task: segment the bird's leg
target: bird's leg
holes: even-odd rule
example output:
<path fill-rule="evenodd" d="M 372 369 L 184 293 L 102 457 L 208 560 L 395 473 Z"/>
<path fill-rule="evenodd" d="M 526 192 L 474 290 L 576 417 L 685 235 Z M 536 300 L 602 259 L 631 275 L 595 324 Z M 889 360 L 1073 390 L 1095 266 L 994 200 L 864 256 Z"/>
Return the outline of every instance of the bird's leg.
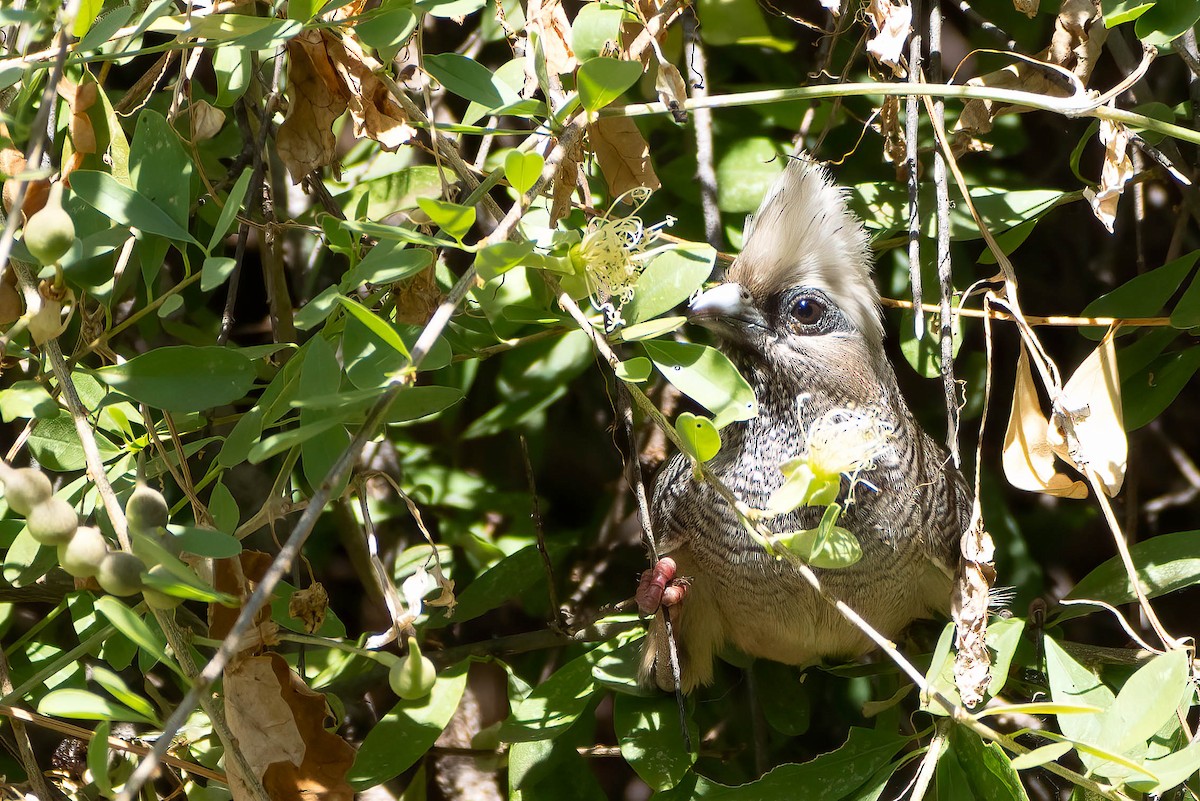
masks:
<path fill-rule="evenodd" d="M 670 607 L 678 605 L 685 598 L 687 585 L 686 579 L 676 577 L 678 567 L 671 557 L 663 557 L 657 561 L 654 567 L 643 572 L 635 596 L 640 612 L 644 615 L 652 615 L 661 607 Z"/>

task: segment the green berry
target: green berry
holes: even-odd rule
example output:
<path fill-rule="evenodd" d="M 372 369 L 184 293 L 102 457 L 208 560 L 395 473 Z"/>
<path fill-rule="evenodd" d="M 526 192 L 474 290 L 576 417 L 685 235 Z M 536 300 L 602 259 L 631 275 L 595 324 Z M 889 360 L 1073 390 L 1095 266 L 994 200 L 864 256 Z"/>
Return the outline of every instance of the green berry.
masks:
<path fill-rule="evenodd" d="M 142 574 L 146 568 L 141 560 L 132 554 L 124 551 L 110 551 L 100 563 L 96 578 L 101 587 L 110 594 L 120 596 L 131 596 L 143 590 Z"/>
<path fill-rule="evenodd" d="M 60 498 L 52 497 L 37 504 L 27 515 L 26 523 L 31 536 L 41 544 L 55 546 L 68 544 L 78 528 L 78 516 L 73 506 Z"/>
<path fill-rule="evenodd" d="M 169 520 L 169 508 L 165 499 L 161 493 L 145 484 L 139 483 L 129 498 L 126 502 L 125 511 L 128 524 L 130 530 L 143 533 L 156 532 L 160 528 L 166 526 Z"/>
<path fill-rule="evenodd" d="M 19 515 L 27 516 L 34 507 L 52 497 L 53 489 L 50 480 L 46 475 L 36 468 L 21 468 L 16 470 L 8 469 L 2 477 L 5 488 L 5 497 L 10 508 Z"/>
<path fill-rule="evenodd" d="M 95 576 L 101 563 L 108 553 L 108 544 L 98 528 L 87 526 L 78 528 L 69 542 L 58 546 L 59 563 L 68 574 L 78 578 L 85 578 Z"/>
<path fill-rule="evenodd" d="M 429 695 L 436 681 L 436 669 L 432 661 L 427 657 L 423 656 L 415 639 L 408 637 L 409 652 L 405 658 L 393 664 L 389 671 L 389 683 L 394 692 L 403 700 L 415 700 Z"/>
<path fill-rule="evenodd" d="M 76 237 L 75 227 L 70 216 L 62 207 L 63 184 L 59 182 L 51 187 L 46 205 L 29 219 L 24 226 L 23 241 L 29 251 L 41 265 L 50 265 L 56 263 L 71 249 Z"/>

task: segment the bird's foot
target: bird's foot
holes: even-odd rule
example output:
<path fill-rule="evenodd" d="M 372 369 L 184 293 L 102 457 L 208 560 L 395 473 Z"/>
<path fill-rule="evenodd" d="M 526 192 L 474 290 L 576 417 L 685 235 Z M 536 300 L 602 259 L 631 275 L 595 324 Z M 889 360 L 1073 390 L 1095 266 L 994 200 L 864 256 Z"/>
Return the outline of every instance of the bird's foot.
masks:
<path fill-rule="evenodd" d="M 654 567 L 643 572 L 635 596 L 640 612 L 646 616 L 655 614 L 660 607 L 671 607 L 680 604 L 686 595 L 687 579 L 677 576 L 677 566 L 674 560 L 669 557 L 663 557 L 657 561 Z"/>

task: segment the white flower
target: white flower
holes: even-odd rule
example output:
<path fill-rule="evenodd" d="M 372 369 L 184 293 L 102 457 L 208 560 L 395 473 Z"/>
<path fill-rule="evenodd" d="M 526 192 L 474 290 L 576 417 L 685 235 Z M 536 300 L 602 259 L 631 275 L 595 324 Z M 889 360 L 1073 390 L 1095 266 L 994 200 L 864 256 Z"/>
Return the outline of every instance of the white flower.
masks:
<path fill-rule="evenodd" d="M 627 193 L 637 204 L 631 215 L 622 218 L 610 219 L 611 210 L 589 221 L 586 231 L 575 253 L 577 262 L 582 267 L 594 305 L 599 310 L 606 310 L 606 315 L 618 320 L 621 308 L 633 298 L 635 283 L 650 259 L 662 249 L 645 250 L 645 241 L 663 227 L 673 224 L 674 219 L 670 217 L 662 223 L 647 227 L 636 213 L 649 197 L 650 191 L 644 188 L 637 188 Z"/>
<path fill-rule="evenodd" d="M 812 423 L 809 429 L 805 453 L 802 458 L 816 477 L 829 478 L 844 474 L 853 479 L 862 471 L 873 469 L 877 460 L 891 448 L 893 426 L 879 417 L 876 413 L 845 408 L 835 408 L 828 411 Z"/>

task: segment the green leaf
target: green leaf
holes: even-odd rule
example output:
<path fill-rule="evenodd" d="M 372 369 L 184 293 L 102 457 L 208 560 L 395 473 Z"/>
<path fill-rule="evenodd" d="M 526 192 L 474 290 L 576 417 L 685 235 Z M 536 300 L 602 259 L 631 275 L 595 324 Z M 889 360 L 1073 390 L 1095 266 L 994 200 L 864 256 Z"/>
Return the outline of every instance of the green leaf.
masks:
<path fill-rule="evenodd" d="M 756 659 L 751 667 L 757 696 L 766 721 L 772 728 L 788 737 L 795 737 L 804 734 L 809 728 L 812 713 L 810 695 L 802 680 L 800 668 L 765 659 Z"/>
<path fill-rule="evenodd" d="M 1134 30 L 1136 35 L 1144 44 L 1154 46 L 1166 46 L 1195 26 L 1200 19 L 1200 3 L 1193 0 L 1159 0 L 1137 18 Z"/>
<path fill-rule="evenodd" d="M 342 421 L 336 417 L 330 417 L 273 435 L 254 444 L 248 454 L 248 461 L 253 464 L 258 464 L 282 452 L 302 444 L 312 438 L 320 435 L 336 426 L 342 425 Z"/>
<path fill-rule="evenodd" d="M 427 54 L 424 60 L 425 69 L 448 91 L 463 98 L 477 102 L 490 110 L 520 99 L 504 84 L 495 80 L 492 71 L 470 58 L 455 53 Z"/>
<path fill-rule="evenodd" d="M 779 765 L 757 780 L 737 786 L 727 786 L 700 776 L 689 777 L 674 788 L 656 797 L 656 801 L 676 801 L 712 799 L 723 801 L 795 801 L 799 799 L 819 799 L 823 801 L 837 801 L 848 796 L 866 782 L 907 744 L 908 739 L 886 730 L 871 730 L 852 727 L 846 743 L 836 750 L 819 756 L 807 763 Z"/>
<path fill-rule="evenodd" d="M 630 324 L 637 324 L 655 317 L 674 308 L 688 299 L 711 276 L 716 256 L 715 248 L 705 245 L 674 248 L 662 253 L 649 263 L 638 279 L 634 297 L 623 309 L 623 315 Z"/>
<path fill-rule="evenodd" d="M 101 665 L 92 665 L 91 670 L 91 679 L 112 695 L 116 700 L 146 719 L 157 722 L 157 715 L 153 706 L 145 699 L 133 692 L 119 676 Z"/>
<path fill-rule="evenodd" d="M 254 364 L 237 350 L 216 346 L 183 346 L 158 347 L 121 364 L 102 368 L 96 371 L 97 376 L 105 383 L 133 399 L 153 407 L 174 412 L 202 411 L 233 402 L 244 397 L 253 385 L 255 378 Z"/>
<path fill-rule="evenodd" d="M 210 256 L 204 260 L 201 270 L 201 290 L 207 292 L 219 287 L 230 277 L 236 265 L 235 259 L 228 257 L 216 257 Z"/>
<path fill-rule="evenodd" d="M 683 733 L 680 729 L 679 712 L 675 697 L 659 694 L 647 697 L 619 694 L 614 699 L 613 722 L 622 756 L 644 781 L 655 791 L 667 790 L 679 783 L 695 762 L 696 754 L 687 750 Z M 692 740 L 698 742 L 698 731 L 693 728 Z M 689 727 L 693 726 L 689 718 Z"/>
<path fill-rule="evenodd" d="M 641 62 L 628 61 L 607 57 L 597 57 L 588 60 L 581 64 L 576 75 L 577 87 L 581 103 L 587 111 L 594 113 L 608 105 L 619 97 L 639 80 L 643 71 Z"/>
<path fill-rule="evenodd" d="M 451 18 L 467 16 L 485 7 L 487 0 L 417 0 L 415 4 L 416 8 L 434 17 L 441 18 Z"/>
<path fill-rule="evenodd" d="M 755 211 L 767 192 L 784 170 L 785 156 L 783 149 L 772 139 L 765 137 L 749 137 L 734 141 L 723 150 L 717 165 L 718 206 L 722 212 L 747 213 Z"/>
<path fill-rule="evenodd" d="M 204 247 L 149 198 L 118 182 L 110 174 L 79 169 L 71 174 L 71 184 L 72 192 L 117 223 L 140 230 L 144 233 L 162 236 L 175 241 L 191 243 L 200 248 Z"/>
<path fill-rule="evenodd" d="M 1162 266 L 1137 276 L 1087 305 L 1081 313 L 1082 317 L 1149 317 L 1159 314 L 1167 302 L 1175 293 L 1200 255 L 1200 249 L 1176 259 Z M 1090 338 L 1098 341 L 1106 333 L 1106 328 L 1097 326 L 1079 329 Z"/>
<path fill-rule="evenodd" d="M 836 504 L 830 504 L 822 517 L 821 525 L 814 529 L 802 530 L 790 535 L 780 535 L 778 539 L 787 548 L 813 567 L 836 569 L 848 567 L 858 562 L 862 557 L 862 550 L 855 535 L 846 529 L 832 523 L 840 513 L 840 507 Z"/>
<path fill-rule="evenodd" d="M 923 337 L 917 341 L 914 329 L 914 316 L 912 310 L 906 310 L 901 313 L 900 334 L 900 348 L 906 360 L 918 374 L 926 378 L 935 378 L 941 375 L 941 325 L 937 315 L 929 313 L 924 314 L 925 329 Z M 955 316 L 951 328 L 952 355 L 957 357 L 962 341 L 962 328 L 961 317 Z"/>
<path fill-rule="evenodd" d="M 136 711 L 91 692 L 77 689 L 60 689 L 52 691 L 42 698 L 37 707 L 40 714 L 52 717 L 61 717 L 90 720 L 127 721 L 157 725 L 157 721 Z"/>
<path fill-rule="evenodd" d="M 360 261 L 356 267 L 344 276 L 339 286 L 343 292 L 350 292 L 364 284 L 382 285 L 400 281 L 426 269 L 433 264 L 433 254 L 429 249 L 401 247 L 396 242 L 380 242 Z"/>
<path fill-rule="evenodd" d="M 699 0 L 695 11 L 700 21 L 700 34 L 706 44 L 720 46 L 733 44 L 768 47 L 783 51 L 791 50 L 795 45 L 794 40 L 780 39 L 772 36 L 761 9 L 754 0 Z"/>
<path fill-rule="evenodd" d="M 1121 24 L 1137 19 L 1155 4 L 1154 0 L 1102 0 L 1101 5 L 1104 17 L 1105 27 L 1110 30 Z"/>
<path fill-rule="evenodd" d="M 583 62 L 599 56 L 603 53 L 608 42 L 619 42 L 621 26 L 624 19 L 632 16 L 619 6 L 600 2 L 587 2 L 581 7 L 573 20 L 571 29 L 572 45 L 577 59 Z"/>
<path fill-rule="evenodd" d="M 342 381 L 342 371 L 332 347 L 323 336 L 318 335 L 312 338 L 305 347 L 304 360 L 301 370 L 298 398 L 313 396 L 340 388 Z M 303 441 L 300 446 L 302 467 L 305 477 L 311 486 L 319 487 L 350 441 L 349 433 L 341 426 L 332 426 Z M 320 422 L 328 416 L 317 411 L 301 409 L 300 422 L 301 427 Z M 340 496 L 348 481 L 348 475 L 342 475 L 333 488 L 333 496 Z"/>
<path fill-rule="evenodd" d="M 456 608 L 453 617 L 433 617 L 427 625 L 433 628 L 469 621 L 499 606 L 509 599 L 526 595 L 542 585 L 546 577 L 545 567 L 537 545 L 529 545 L 505 557 L 480 575 L 458 595 Z M 563 552 L 561 544 L 553 544 L 547 547 L 552 561 Z"/>
<path fill-rule="evenodd" d="M 1170 316 L 1170 323 L 1174 328 L 1183 329 L 1189 329 L 1200 327 L 1200 273 L 1196 274 L 1176 305 Z"/>
<path fill-rule="evenodd" d="M 401 774 L 426 754 L 449 722 L 461 699 L 466 683 L 469 661 L 464 661 L 440 671 L 432 692 L 424 698 L 399 702 L 370 730 L 356 754 L 355 761 L 347 776 L 347 780 L 357 791 L 379 785 Z"/>
<path fill-rule="evenodd" d="M 0 391 L 0 419 L 7 423 L 17 419 L 52 419 L 58 416 L 61 410 L 45 388 L 39 382 L 28 380 L 15 381 L 10 387 Z"/>
<path fill-rule="evenodd" d="M 686 452 L 700 462 L 706 462 L 715 457 L 721 446 L 720 435 L 710 419 L 692 414 L 684 411 L 676 419 L 675 428 L 681 439 Z"/>
<path fill-rule="evenodd" d="M 941 759 L 956 759 L 972 790 L 972 797 L 992 801 L 1029 801 L 1016 770 L 998 744 L 992 743 L 984 744 L 979 735 L 964 726 L 956 725 L 950 729 L 949 748 Z"/>
<path fill-rule="evenodd" d="M 505 176 L 516 191 L 522 195 L 530 191 L 540 177 L 545 163 L 544 158 L 538 153 L 523 153 L 514 149 L 506 155 L 504 164 Z"/>
<path fill-rule="evenodd" d="M 1138 578 L 1148 598 L 1154 598 L 1183 588 L 1200 584 L 1200 529 L 1159 535 L 1130 545 L 1130 554 L 1138 574 Z M 1122 560 L 1114 556 L 1096 568 L 1081 580 L 1066 596 L 1068 600 L 1091 599 L 1118 606 L 1135 601 L 1136 597 Z M 1063 607 L 1057 615 L 1057 620 L 1066 620 L 1088 614 L 1099 607 L 1081 606 Z"/>
<path fill-rule="evenodd" d="M 660 317 L 626 327 L 621 328 L 618 333 L 622 341 L 630 342 L 656 338 L 679 329 L 687 322 L 687 317 Z"/>
<path fill-rule="evenodd" d="M 1062 742 L 1045 745 L 1023 754 L 1014 757 L 1011 762 L 1012 768 L 1019 771 L 1041 766 L 1057 760 L 1072 750 L 1072 745 L 1067 742 Z"/>
<path fill-rule="evenodd" d="M 242 172 L 227 196 L 219 218 L 209 242 L 209 251 L 213 250 L 228 233 L 236 218 L 237 213 L 243 208 L 247 192 L 252 175 L 252 169 L 247 166 Z M 202 277 L 202 288 L 204 288 L 204 280 Z"/>
<path fill-rule="evenodd" d="M 89 742 L 86 762 L 93 781 L 105 798 L 113 796 L 113 790 L 109 773 L 109 747 L 108 738 L 111 732 L 111 727 L 108 720 L 102 720 L 97 725 Z"/>
<path fill-rule="evenodd" d="M 514 706 L 510 715 L 502 724 L 498 735 L 503 742 L 518 742 L 553 738 L 569 728 L 590 703 L 597 689 L 592 673 L 592 668 L 600 658 L 612 648 L 606 643 L 567 663 L 534 689 L 524 700 Z"/>
<path fill-rule="evenodd" d="M 662 374 L 678 389 L 714 414 L 713 424 L 719 429 L 731 422 L 753 418 L 758 412 L 758 404 L 753 390 L 725 355 L 711 347 L 687 343 L 657 341 L 647 341 L 642 344 L 648 355 Z"/>
<path fill-rule="evenodd" d="M 1103 737 L 1099 743 L 1121 753 L 1129 752 L 1137 746 L 1144 748 L 1148 740 L 1175 716 L 1188 682 L 1190 660 L 1185 651 L 1176 649 L 1157 655 L 1144 664 L 1125 682 L 1104 718 Z"/>
<path fill-rule="evenodd" d="M 432 198 L 418 198 L 417 204 L 442 231 L 461 241 L 475 223 L 476 219 L 476 212 L 474 208 Z"/>
<path fill-rule="evenodd" d="M 641 383 L 647 381 L 653 371 L 653 366 L 649 359 L 642 357 L 635 357 L 618 363 L 615 369 L 615 373 L 621 380 L 632 383 Z"/>
<path fill-rule="evenodd" d="M 103 0 L 81 0 L 77 8 L 77 12 L 71 26 L 71 34 L 78 38 L 84 37 L 92 26 L 103 5 Z"/>
<path fill-rule="evenodd" d="M 1126 780 L 1126 784 L 1138 792 L 1151 793 L 1161 796 L 1194 775 L 1200 768 L 1200 741 L 1194 741 L 1181 750 L 1158 759 L 1144 761 L 1145 768 L 1158 778 L 1156 782 L 1133 776 Z"/>
<path fill-rule="evenodd" d="M 180 15 L 162 18 L 156 21 L 150 29 L 179 35 L 179 39 L 209 39 L 211 44 L 219 43 L 249 50 L 273 49 L 299 34 L 303 29 L 303 23 L 293 19 L 274 19 L 241 14 L 213 14 L 201 17 Z"/>
<path fill-rule="evenodd" d="M 1153 360 L 1145 369 L 1122 381 L 1121 390 L 1123 410 L 1123 425 L 1127 431 L 1133 431 L 1156 419 L 1166 408 L 1172 404 L 1200 367 L 1200 346 L 1194 345 L 1186 349 L 1164 354 Z"/>
<path fill-rule="evenodd" d="M 645 636 L 644 632 L 631 632 L 632 638 L 598 660 L 592 670 L 592 676 L 600 684 L 621 694 L 639 696 L 659 696 L 658 688 L 650 689 L 645 687 L 638 681 Z M 611 617 L 607 619 L 616 622 Z"/>
<path fill-rule="evenodd" d="M 216 530 L 180 525 L 172 525 L 169 529 L 175 536 L 175 542 L 183 551 L 199 556 L 216 559 L 234 557 L 243 551 L 241 541 L 229 534 Z"/>
<path fill-rule="evenodd" d="M 168 656 L 165 649 L 165 641 L 128 607 L 114 596 L 105 596 L 95 600 L 95 609 L 107 619 L 123 635 L 149 655 L 182 676 L 182 671 Z"/>
<path fill-rule="evenodd" d="M 212 47 L 212 64 L 217 90 L 214 105 L 223 108 L 230 108 L 245 94 L 252 76 L 252 54 L 244 48 L 232 47 Z M 244 174 L 250 173 L 250 168 L 245 168 Z M 210 243 L 210 250 L 216 245 Z"/>
<path fill-rule="evenodd" d="M 1052 638 L 1045 636 L 1044 641 L 1046 663 L 1052 698 L 1057 703 L 1094 706 L 1104 710 L 1110 709 L 1115 699 L 1114 694 L 1097 676 L 1075 660 Z M 1101 743 L 1104 739 L 1104 713 L 1092 715 L 1066 715 L 1058 718 L 1059 727 L 1065 737 L 1075 743 Z M 1081 750 L 1080 757 L 1089 770 L 1095 770 L 1107 761 Z"/>
<path fill-rule="evenodd" d="M 337 301 L 357 320 L 361 323 L 373 334 L 385 343 L 389 345 L 407 361 L 411 359 L 408 349 L 398 333 L 388 323 L 377 316 L 359 303 L 347 297 L 338 295 Z"/>
<path fill-rule="evenodd" d="M 355 31 L 362 42 L 376 50 L 384 63 L 390 63 L 415 31 L 417 22 L 416 16 L 408 8 L 398 7 L 388 9 L 354 26 Z"/>
<path fill-rule="evenodd" d="M 520 265 L 533 253 L 534 245 L 530 242 L 516 242 L 506 241 L 490 245 L 477 252 L 475 258 L 475 266 L 480 278 L 484 281 L 488 281 Z"/>

